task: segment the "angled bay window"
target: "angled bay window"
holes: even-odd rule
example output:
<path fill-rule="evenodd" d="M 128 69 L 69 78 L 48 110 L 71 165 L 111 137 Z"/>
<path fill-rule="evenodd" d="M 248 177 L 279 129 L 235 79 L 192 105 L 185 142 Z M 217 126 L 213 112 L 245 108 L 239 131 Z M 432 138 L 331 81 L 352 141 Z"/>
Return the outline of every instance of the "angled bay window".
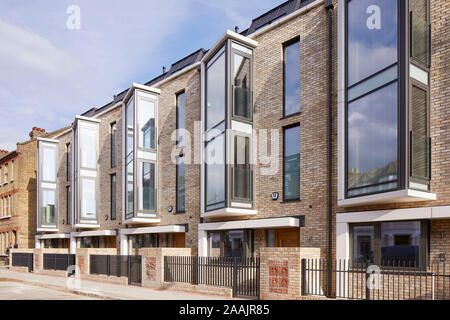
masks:
<path fill-rule="evenodd" d="M 204 165 L 202 170 L 204 178 L 202 188 L 204 199 L 202 214 L 209 216 L 225 216 L 231 212 L 235 215 L 246 215 L 257 214 L 253 209 L 253 174 L 252 170 L 253 112 L 253 50 L 257 43 L 249 39 L 237 39 L 234 33 L 228 32 L 206 58 L 202 68 L 203 72 L 202 80 L 205 88 L 202 115 L 202 120 L 204 133 L 203 156 Z"/>
<path fill-rule="evenodd" d="M 345 59 L 341 57 L 341 65 L 340 70 L 346 80 L 338 85 L 345 90 L 345 103 L 342 109 L 345 114 L 345 161 L 343 181 L 340 185 L 344 190 L 339 196 L 341 200 L 392 192 L 392 202 L 396 196 L 404 201 L 415 201 L 434 200 L 434 195 L 415 192 L 420 191 L 429 192 L 429 181 L 431 177 L 431 155 L 429 134 L 428 83 L 429 71 L 427 67 L 429 51 L 429 45 L 424 39 L 429 39 L 429 34 L 416 24 L 427 24 L 429 20 L 427 11 L 429 7 L 428 0 L 417 1 L 382 0 L 375 2 L 368 0 L 345 0 L 345 10 L 341 10 L 345 16 L 346 28 L 341 28 L 341 39 L 345 39 Z M 355 200 L 341 203 L 355 204 Z M 388 196 L 380 201 L 390 201 Z"/>
<path fill-rule="evenodd" d="M 98 227 L 97 199 L 98 195 L 98 174 L 99 140 L 99 121 L 95 119 L 77 116 L 73 126 L 73 165 L 74 169 L 73 186 L 73 199 L 74 213 L 73 217 L 75 226 L 83 228 L 94 228 Z"/>
<path fill-rule="evenodd" d="M 37 209 L 37 227 L 38 231 L 58 231 L 57 220 L 58 220 L 57 205 L 57 177 L 58 141 L 44 139 L 38 138 L 38 163 L 37 176 L 38 180 L 37 197 L 38 202 Z"/>
<path fill-rule="evenodd" d="M 143 89 L 138 89 L 133 86 L 127 95 L 124 112 L 124 138 L 125 145 L 124 164 L 125 187 L 124 204 L 124 218 L 129 222 L 149 222 L 157 216 L 157 111 L 158 95 L 159 91 L 151 88 L 138 85 Z"/>

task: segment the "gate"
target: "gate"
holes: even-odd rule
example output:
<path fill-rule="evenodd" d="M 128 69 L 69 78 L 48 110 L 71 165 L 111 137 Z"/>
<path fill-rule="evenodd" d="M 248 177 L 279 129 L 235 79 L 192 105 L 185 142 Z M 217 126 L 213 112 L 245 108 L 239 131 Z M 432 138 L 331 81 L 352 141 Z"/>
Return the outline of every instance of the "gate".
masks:
<path fill-rule="evenodd" d="M 202 284 L 204 285 L 233 288 L 233 297 L 249 298 L 252 299 L 259 299 L 260 289 L 260 258 L 212 257 L 184 256 L 164 256 L 164 282 L 173 282 L 188 283 L 194 285 Z"/>
<path fill-rule="evenodd" d="M 33 257 L 34 257 L 33 253 L 21 253 L 15 252 L 17 253 L 12 253 L 12 266 L 19 267 L 28 267 L 28 272 L 33 272 L 34 270 L 34 264 Z"/>
<path fill-rule="evenodd" d="M 76 264 L 76 255 L 74 254 L 44 254 L 43 257 L 43 266 L 44 270 L 67 271 L 70 266 L 75 266 Z M 68 273 L 68 276 L 75 274 L 75 269 Z"/>
<path fill-rule="evenodd" d="M 142 256 L 137 255 L 133 256 L 129 255 L 131 256 L 128 256 L 128 271 L 129 285 L 134 285 L 141 286 L 142 282 Z"/>

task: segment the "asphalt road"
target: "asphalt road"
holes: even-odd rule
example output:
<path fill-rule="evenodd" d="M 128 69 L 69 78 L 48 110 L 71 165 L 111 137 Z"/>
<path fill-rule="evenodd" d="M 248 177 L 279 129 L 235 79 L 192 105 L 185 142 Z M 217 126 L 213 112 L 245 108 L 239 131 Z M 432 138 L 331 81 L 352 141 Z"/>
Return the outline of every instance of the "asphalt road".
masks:
<path fill-rule="evenodd" d="M 8 281 L 4 282 L 0 281 L 0 300 L 98 300 L 98 299 L 91 297 L 80 295 L 78 295 L 60 291 L 22 283 Z"/>

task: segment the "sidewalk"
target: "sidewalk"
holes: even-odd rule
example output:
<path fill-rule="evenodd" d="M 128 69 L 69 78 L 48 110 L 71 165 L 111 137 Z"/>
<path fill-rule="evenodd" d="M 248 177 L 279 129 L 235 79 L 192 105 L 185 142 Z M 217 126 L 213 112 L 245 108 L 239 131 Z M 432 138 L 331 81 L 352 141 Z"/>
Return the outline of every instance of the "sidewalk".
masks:
<path fill-rule="evenodd" d="M 30 273 L 13 272 L 5 268 L 0 268 L 0 281 L 10 281 L 19 282 L 51 289 L 104 299 L 115 300 L 226 300 L 226 298 L 219 296 L 192 293 L 186 292 L 163 290 L 158 290 L 133 286 L 125 286 L 101 282 L 86 280 L 81 280 L 79 287 L 70 288 L 68 285 L 68 280 L 73 281 L 73 278 L 43 275 Z"/>

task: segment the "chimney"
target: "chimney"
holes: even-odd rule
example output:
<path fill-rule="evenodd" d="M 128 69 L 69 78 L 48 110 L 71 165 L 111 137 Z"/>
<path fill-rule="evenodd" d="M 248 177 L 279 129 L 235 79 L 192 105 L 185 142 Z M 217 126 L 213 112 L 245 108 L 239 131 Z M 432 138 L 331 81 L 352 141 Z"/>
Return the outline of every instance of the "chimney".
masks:
<path fill-rule="evenodd" d="M 43 137 L 47 136 L 47 134 L 45 130 L 41 128 L 35 127 L 33 127 L 31 133 L 30 131 L 29 135 L 31 139 L 39 137 Z"/>
<path fill-rule="evenodd" d="M 235 33 L 239 33 L 239 26 L 235 26 Z"/>
<path fill-rule="evenodd" d="M 163 74 L 167 73 L 166 72 L 166 68 L 164 65 L 162 68 Z"/>
<path fill-rule="evenodd" d="M 6 150 L 0 149 L 0 157 L 1 157 L 9 153 L 10 152 Z"/>

